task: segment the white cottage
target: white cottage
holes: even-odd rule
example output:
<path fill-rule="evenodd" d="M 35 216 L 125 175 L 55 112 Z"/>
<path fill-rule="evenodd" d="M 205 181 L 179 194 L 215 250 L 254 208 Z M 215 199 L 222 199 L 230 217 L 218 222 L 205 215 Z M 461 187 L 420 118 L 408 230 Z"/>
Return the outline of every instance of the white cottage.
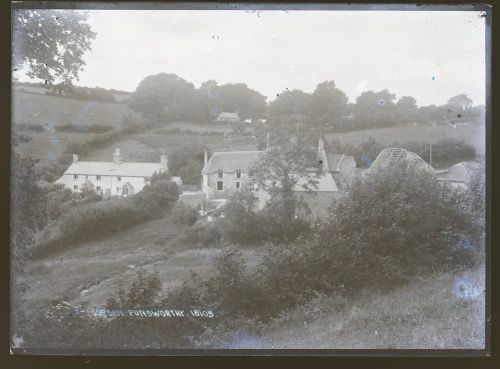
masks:
<path fill-rule="evenodd" d="M 116 147 L 112 162 L 84 161 L 78 161 L 78 155 L 73 154 L 73 162 L 61 177 L 55 182 L 74 192 L 80 192 L 86 188 L 95 191 L 99 194 L 106 196 L 127 196 L 141 191 L 150 181 L 152 174 L 159 173 L 168 172 L 168 159 L 166 155 L 161 155 L 159 163 L 137 162 L 123 162 L 121 156 L 120 149 Z M 180 177 L 172 177 L 173 181 L 180 185 L 182 184 Z"/>

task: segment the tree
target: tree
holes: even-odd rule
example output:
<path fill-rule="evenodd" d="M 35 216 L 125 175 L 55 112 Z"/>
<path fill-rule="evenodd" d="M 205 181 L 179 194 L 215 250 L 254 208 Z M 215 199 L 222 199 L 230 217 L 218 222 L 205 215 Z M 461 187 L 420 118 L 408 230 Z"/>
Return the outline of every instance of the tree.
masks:
<path fill-rule="evenodd" d="M 304 125 L 311 120 L 311 95 L 296 89 L 290 91 L 286 90 L 279 94 L 276 99 L 270 103 L 268 111 L 270 126 L 274 127 L 282 132 L 288 132 L 288 134 L 296 133 L 297 129 L 301 131 L 309 128 Z"/>
<path fill-rule="evenodd" d="M 311 191 L 317 184 L 317 177 L 320 168 L 318 163 L 316 150 L 312 148 L 309 141 L 302 137 L 290 139 L 282 137 L 256 161 L 250 166 L 249 175 L 258 185 L 261 191 L 267 192 L 271 198 L 265 209 L 267 225 L 274 237 L 288 241 L 298 234 L 293 230 L 299 229 L 300 218 L 303 213 L 308 211 L 307 205 L 294 196 L 294 188 L 300 184 L 306 191 Z"/>
<path fill-rule="evenodd" d="M 311 113 L 311 95 L 299 90 L 295 89 L 290 91 L 286 90 L 279 94 L 269 105 L 269 118 L 275 120 L 285 117 L 292 117 L 299 121 L 309 117 Z"/>
<path fill-rule="evenodd" d="M 238 112 L 241 120 L 244 120 L 248 118 L 260 118 L 265 116 L 267 108 L 266 97 L 262 95 L 258 92 L 247 87 L 246 84 L 240 83 L 229 83 L 217 87 L 213 93 L 215 93 L 215 101 L 219 112 Z"/>
<path fill-rule="evenodd" d="M 311 103 L 313 124 L 320 130 L 320 132 L 329 127 L 342 128 L 342 117 L 347 111 L 348 98 L 344 92 L 337 88 L 334 81 L 326 81 L 319 84 L 312 95 Z"/>
<path fill-rule="evenodd" d="M 395 106 L 394 101 L 396 97 L 387 90 L 383 90 L 378 92 L 370 91 L 363 92 L 357 99 L 355 109 L 354 108 L 355 121 L 359 128 L 376 128 L 392 126 L 395 122 L 394 109 Z"/>
<path fill-rule="evenodd" d="M 470 110 L 472 107 L 473 101 L 465 94 L 460 94 L 450 98 L 447 103 L 449 109 L 454 110 L 452 111 L 456 113 L 463 112 Z"/>
<path fill-rule="evenodd" d="M 131 97 L 129 104 L 132 109 L 140 113 L 142 117 L 152 124 L 164 124 L 172 121 L 181 120 L 189 120 L 192 108 L 195 104 L 195 90 L 193 85 L 175 74 L 160 73 L 156 75 L 150 75 L 142 80 Z"/>
<path fill-rule="evenodd" d="M 190 145 L 185 145 L 174 151 L 169 156 L 169 174 L 176 176 L 181 176 L 183 183 L 190 184 L 199 184 L 201 180 L 201 171 L 203 164 L 204 154 L 207 149 L 205 146 L 192 144 Z"/>
<path fill-rule="evenodd" d="M 60 82 L 65 83 L 74 79 L 78 80 L 78 75 L 85 63 L 83 56 L 85 52 L 91 49 L 91 40 L 96 38 L 96 33 L 92 31 L 90 25 L 86 22 L 88 17 L 86 13 L 71 11 L 35 10 L 15 9 L 13 13 L 13 42 L 12 46 L 13 66 L 14 70 L 26 69 L 27 75 L 32 78 L 39 78 L 48 83 Z"/>
<path fill-rule="evenodd" d="M 418 108 L 417 107 L 415 98 L 411 96 L 403 96 L 397 101 L 395 109 L 396 109 L 396 114 L 395 118 L 399 124 L 406 124 L 415 122 L 417 117 L 417 112 Z"/>
<path fill-rule="evenodd" d="M 224 206 L 223 211 L 225 215 L 223 223 L 223 229 L 231 241 L 242 244 L 247 243 L 251 243 L 263 237 L 260 227 L 259 217 L 255 210 L 257 199 L 252 191 L 247 186 L 238 191 L 233 193 Z"/>

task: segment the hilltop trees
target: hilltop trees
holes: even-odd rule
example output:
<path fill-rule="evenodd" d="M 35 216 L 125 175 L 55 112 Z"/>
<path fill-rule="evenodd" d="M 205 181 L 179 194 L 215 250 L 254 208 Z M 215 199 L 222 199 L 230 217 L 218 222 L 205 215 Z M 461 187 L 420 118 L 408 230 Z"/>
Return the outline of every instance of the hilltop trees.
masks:
<path fill-rule="evenodd" d="M 328 127 L 337 128 L 337 129 L 342 128 L 341 118 L 347 111 L 347 106 L 348 100 L 347 96 L 344 92 L 337 88 L 334 81 L 326 81 L 318 85 L 312 95 L 311 105 L 312 119 L 313 125 L 321 131 Z"/>
<path fill-rule="evenodd" d="M 370 91 L 363 92 L 356 100 L 356 104 L 354 108 L 354 113 L 356 125 L 359 128 L 378 128 L 392 126 L 398 118 L 394 115 L 395 108 L 394 110 L 396 96 L 387 90 L 383 90 L 378 92 Z"/>
<path fill-rule="evenodd" d="M 138 112 L 151 124 L 163 124 L 174 121 L 188 121 L 202 123 L 210 122 L 221 112 L 238 112 L 241 119 L 264 117 L 267 109 L 266 98 L 256 91 L 249 88 L 243 83 L 219 85 L 213 79 L 205 82 L 196 90 L 193 84 L 174 74 L 161 73 L 149 76 L 142 80 L 133 94 L 129 104 L 132 109 Z"/>
<path fill-rule="evenodd" d="M 22 9 L 15 9 L 13 13 L 13 41 L 12 46 L 13 66 L 14 70 L 25 69 L 29 77 L 43 79 L 47 83 L 61 82 L 68 84 L 71 80 L 76 79 L 85 64 L 83 57 L 84 53 L 91 49 L 91 40 L 96 37 L 96 33 L 92 31 L 90 26 L 87 22 L 87 15 L 81 12 L 65 11 Z"/>
<path fill-rule="evenodd" d="M 135 91 L 132 95 L 129 104 L 132 109 L 140 113 L 145 120 L 152 124 L 158 124 L 178 120 L 189 120 L 191 109 L 193 105 L 195 90 L 194 85 L 174 74 L 160 73 L 160 74 L 148 76 L 141 81 Z"/>

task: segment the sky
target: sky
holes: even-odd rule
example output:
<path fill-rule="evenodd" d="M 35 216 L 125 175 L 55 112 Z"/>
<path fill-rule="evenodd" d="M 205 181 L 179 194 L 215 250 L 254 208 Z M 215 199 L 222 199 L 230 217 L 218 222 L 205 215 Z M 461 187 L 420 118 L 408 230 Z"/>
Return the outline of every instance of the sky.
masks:
<path fill-rule="evenodd" d="M 85 54 L 86 66 L 77 85 L 133 91 L 144 77 L 162 72 L 175 73 L 198 87 L 204 81 L 214 79 L 220 84 L 241 82 L 267 96 L 269 102 L 286 88 L 312 92 L 318 83 L 328 80 L 334 80 L 338 88 L 344 91 L 352 103 L 363 91 L 388 89 L 398 97 L 410 95 L 416 98 L 418 105 L 443 104 L 452 96 L 465 93 L 477 104 L 485 104 L 485 22 L 479 12 L 405 11 L 263 11 L 255 12 L 234 10 L 208 11 L 88 10 L 90 23 L 97 36 L 92 45 L 92 51 Z"/>

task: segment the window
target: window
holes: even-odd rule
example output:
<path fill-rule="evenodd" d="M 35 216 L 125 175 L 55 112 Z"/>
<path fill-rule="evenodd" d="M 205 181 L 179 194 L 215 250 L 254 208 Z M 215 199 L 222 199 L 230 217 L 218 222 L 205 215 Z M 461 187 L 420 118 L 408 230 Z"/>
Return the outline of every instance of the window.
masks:
<path fill-rule="evenodd" d="M 240 182 L 235 182 L 235 187 L 236 189 L 240 189 Z"/>
<path fill-rule="evenodd" d="M 96 178 L 96 180 L 101 180 L 101 176 L 99 175 L 97 175 Z"/>
<path fill-rule="evenodd" d="M 222 191 L 223 189 L 223 181 L 218 181 L 217 184 L 217 189 L 218 191 Z"/>
<path fill-rule="evenodd" d="M 73 188 L 74 190 L 78 190 L 78 186 L 76 185 L 74 185 Z"/>
<path fill-rule="evenodd" d="M 218 178 L 223 178 L 223 174 L 222 170 L 219 170 L 218 173 Z"/>
<path fill-rule="evenodd" d="M 120 187 L 117 187 L 116 190 L 117 193 L 121 192 L 120 191 Z"/>
<path fill-rule="evenodd" d="M 88 181 L 89 176 L 87 175 L 86 174 L 85 179 L 87 179 Z"/>
<path fill-rule="evenodd" d="M 241 170 L 237 170 L 236 173 L 236 178 L 241 178 Z"/>
<path fill-rule="evenodd" d="M 121 181 L 121 177 L 119 175 L 117 178 L 118 181 Z"/>
<path fill-rule="evenodd" d="M 78 179 L 78 175 L 74 175 L 74 180 L 77 180 Z"/>
<path fill-rule="evenodd" d="M 97 192 L 100 192 L 101 191 L 101 187 L 99 186 L 96 187 Z"/>

